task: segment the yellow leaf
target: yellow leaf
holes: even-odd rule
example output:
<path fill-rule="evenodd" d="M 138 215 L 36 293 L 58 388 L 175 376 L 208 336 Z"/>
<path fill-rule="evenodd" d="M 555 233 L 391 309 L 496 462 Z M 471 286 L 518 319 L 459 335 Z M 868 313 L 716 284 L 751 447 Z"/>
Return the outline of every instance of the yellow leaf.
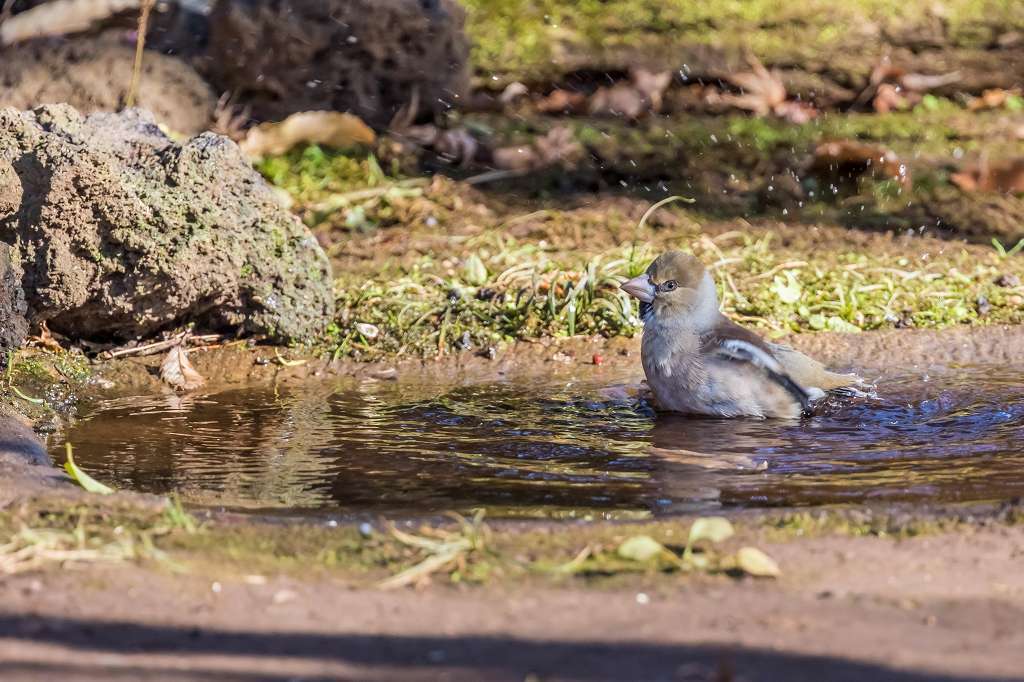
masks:
<path fill-rule="evenodd" d="M 347 113 L 328 111 L 310 111 L 293 114 L 280 122 L 267 122 L 250 129 L 246 137 L 240 144 L 242 151 L 251 159 L 283 154 L 299 144 L 310 143 L 339 148 L 349 147 L 358 144 L 372 144 L 376 138 L 374 131 L 370 128 L 357 116 Z"/>
<path fill-rule="evenodd" d="M 71 478 L 77 482 L 84 489 L 88 492 L 93 493 L 106 495 L 113 494 L 115 491 L 101 482 L 97 481 L 80 469 L 75 463 L 73 458 L 72 447 L 70 443 L 66 443 L 66 460 L 64 468 Z"/>
<path fill-rule="evenodd" d="M 772 558 L 757 548 L 748 546 L 742 548 L 737 552 L 736 559 L 737 567 L 744 572 L 752 576 L 759 577 L 778 577 L 781 573 L 779 566 Z"/>
<path fill-rule="evenodd" d="M 695 520 L 690 530 L 688 542 L 689 547 L 700 541 L 707 540 L 713 543 L 724 541 L 733 535 L 734 531 L 730 522 L 723 517 L 700 517 Z"/>
<path fill-rule="evenodd" d="M 622 558 L 641 562 L 650 560 L 665 551 L 664 546 L 649 536 L 645 535 L 639 535 L 628 538 L 620 544 L 617 550 L 617 554 Z"/>

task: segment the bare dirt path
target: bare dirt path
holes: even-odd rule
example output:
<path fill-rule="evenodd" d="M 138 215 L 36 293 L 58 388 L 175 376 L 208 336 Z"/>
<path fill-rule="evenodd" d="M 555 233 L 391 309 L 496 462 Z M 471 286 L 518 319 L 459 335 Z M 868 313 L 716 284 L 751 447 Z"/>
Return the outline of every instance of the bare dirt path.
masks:
<path fill-rule="evenodd" d="M 1024 572 L 1024 527 L 991 526 L 953 535 L 943 534 L 906 539 L 828 536 L 764 544 L 786 571 L 778 581 L 642 576 L 612 586 L 575 579 L 563 584 L 467 587 L 385 592 L 353 587 L 344 581 L 276 576 L 220 577 L 215 569 L 194 569 L 184 575 L 125 565 L 81 572 L 69 570 L 20 575 L 0 582 L 0 669 L 5 680 L 262 680 L 297 679 L 392 680 L 896 680 L 903 681 L 1024 679 Z"/>

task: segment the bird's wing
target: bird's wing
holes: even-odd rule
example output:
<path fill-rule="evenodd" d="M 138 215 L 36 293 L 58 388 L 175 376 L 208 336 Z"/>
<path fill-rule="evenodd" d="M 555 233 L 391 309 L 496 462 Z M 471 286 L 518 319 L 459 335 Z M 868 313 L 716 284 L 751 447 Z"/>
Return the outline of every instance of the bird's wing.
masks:
<path fill-rule="evenodd" d="M 772 380 L 788 392 L 801 406 L 805 411 L 809 409 L 812 399 L 812 395 L 789 376 L 780 362 L 767 350 L 744 339 L 732 338 L 720 339 L 715 346 L 707 349 L 709 354 L 719 358 L 734 362 L 748 363 L 759 369 Z"/>
<path fill-rule="evenodd" d="M 863 384 L 862 380 L 856 374 L 844 374 L 828 371 L 823 364 L 786 345 L 776 344 L 770 344 L 773 354 L 789 376 L 803 386 L 818 388 L 824 391 L 828 391 Z"/>
<path fill-rule="evenodd" d="M 766 343 L 756 334 L 723 317 L 701 340 L 703 353 L 736 362 L 746 362 L 759 369 L 793 396 L 806 411 L 813 397 L 789 372 L 785 366 L 775 354 L 772 347 Z"/>

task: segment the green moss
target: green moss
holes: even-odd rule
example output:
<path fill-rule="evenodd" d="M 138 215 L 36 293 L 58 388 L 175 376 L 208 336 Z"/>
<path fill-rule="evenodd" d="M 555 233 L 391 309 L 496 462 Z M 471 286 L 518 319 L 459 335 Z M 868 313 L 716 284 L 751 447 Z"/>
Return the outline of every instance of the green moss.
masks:
<path fill-rule="evenodd" d="M 380 185 L 389 179 L 373 155 L 364 150 L 328 150 L 315 144 L 294 149 L 282 156 L 266 158 L 257 164 L 257 170 L 273 184 L 284 189 L 300 204 L 310 204 L 318 202 L 330 195 Z"/>
<path fill-rule="evenodd" d="M 932 25 L 934 5 L 926 0 L 854 0 L 842 4 L 823 0 L 781 5 L 774 0 L 733 0 L 728 2 L 696 3 L 685 0 L 585 0 L 569 3 L 558 0 L 465 0 L 469 15 L 467 30 L 474 44 L 473 60 L 479 72 L 531 79 L 554 76 L 588 58 L 590 66 L 613 62 L 629 64 L 621 55 L 661 56 L 666 64 L 675 64 L 690 49 L 704 45 L 738 53 L 747 47 L 768 61 L 783 61 L 809 55 L 836 54 L 832 67 L 837 68 L 845 46 L 862 51 L 871 47 L 856 27 L 876 26 L 885 33 L 897 35 L 914 27 Z M 1011 0 L 954 0 L 943 5 L 943 18 L 951 44 L 978 48 L 990 44 L 996 33 L 1024 26 L 1024 16 Z"/>

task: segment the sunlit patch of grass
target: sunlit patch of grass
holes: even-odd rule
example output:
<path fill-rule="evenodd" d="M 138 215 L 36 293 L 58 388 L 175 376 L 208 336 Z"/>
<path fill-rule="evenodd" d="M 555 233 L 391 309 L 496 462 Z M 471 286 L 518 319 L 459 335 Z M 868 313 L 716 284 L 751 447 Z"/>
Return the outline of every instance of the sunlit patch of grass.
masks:
<path fill-rule="evenodd" d="M 337 288 L 339 314 L 333 333 L 333 353 L 368 358 L 391 354 L 435 355 L 460 350 L 482 351 L 504 342 L 579 335 L 632 336 L 640 330 L 637 304 L 618 288 L 621 282 L 643 270 L 662 247 L 622 245 L 599 253 L 555 250 L 486 232 L 443 257 L 423 256 L 408 268 L 370 279 L 339 279 Z M 805 246 L 785 247 L 776 243 L 773 232 L 737 231 L 664 245 L 690 250 L 708 266 L 717 281 L 723 310 L 732 318 L 777 337 L 792 332 L 831 330 L 847 332 L 898 326 L 943 327 L 964 323 L 1024 322 L 1023 288 L 1000 287 L 995 281 L 1002 274 L 1024 275 L 1024 257 L 1001 258 L 994 248 L 988 257 L 950 244 L 944 252 L 913 257 L 890 253 L 837 252 Z M 988 302 L 979 313 L 979 297 Z"/>
<path fill-rule="evenodd" d="M 482 350 L 508 340 L 598 334 L 606 336 L 632 335 L 640 325 L 635 304 L 618 287 L 630 273 L 638 271 L 642 261 L 651 259 L 649 250 L 624 247 L 580 261 L 551 253 L 536 245 L 506 239 L 496 248 L 478 248 L 458 257 L 439 260 L 428 255 L 420 259 L 404 273 L 386 280 L 374 279 L 357 284 L 339 280 L 336 353 L 376 355 L 386 353 L 442 354 L 454 349 Z M 372 325 L 373 331 L 368 334 L 366 325 Z"/>
<path fill-rule="evenodd" d="M 445 574 L 451 582 L 484 580 L 489 572 L 488 564 L 476 560 L 484 553 L 492 532 L 483 521 L 485 513 L 481 508 L 470 520 L 456 514 L 450 515 L 458 522 L 458 529 L 452 531 L 424 526 L 419 534 L 405 533 L 393 525 L 390 530 L 393 538 L 403 545 L 418 551 L 420 555 L 419 562 L 379 583 L 380 589 L 393 589 L 414 585 L 425 585 L 435 574 Z"/>
<path fill-rule="evenodd" d="M 169 502 L 163 515 L 148 519 L 131 520 L 127 523 L 118 523 L 105 518 L 102 513 L 83 510 L 52 514 L 43 514 L 29 523 L 24 520 L 4 519 L 16 525 L 2 529 L 6 540 L 0 547 L 0 574 L 13 574 L 43 568 L 49 565 L 73 565 L 146 560 L 155 560 L 167 563 L 171 560 L 157 545 L 158 539 L 175 532 L 194 533 L 199 529 L 196 520 L 183 509 L 176 497 Z"/>

